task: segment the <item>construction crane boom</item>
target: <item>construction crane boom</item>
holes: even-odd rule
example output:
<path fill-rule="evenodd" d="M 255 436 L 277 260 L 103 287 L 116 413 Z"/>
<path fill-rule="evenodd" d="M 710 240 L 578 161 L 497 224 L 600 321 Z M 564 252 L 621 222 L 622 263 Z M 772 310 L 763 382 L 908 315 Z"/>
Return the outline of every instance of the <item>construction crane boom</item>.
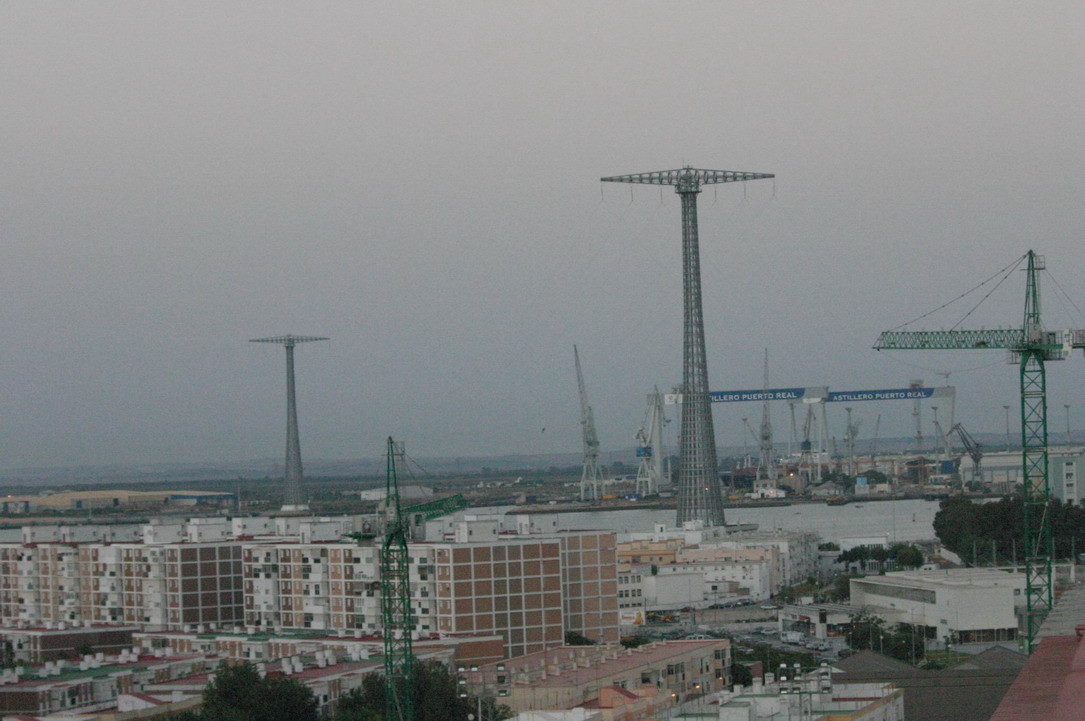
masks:
<path fill-rule="evenodd" d="M 1031 653 L 1041 621 L 1053 606 L 1052 543 L 1049 514 L 1048 437 L 1045 361 L 1065 359 L 1073 348 L 1085 348 L 1085 330 L 1044 331 L 1041 316 L 1039 272 L 1045 267 L 1043 258 L 1030 249 L 1027 253 L 1025 307 L 1022 327 L 1018 329 L 977 330 L 905 331 L 893 330 L 882 333 L 873 347 L 877 350 L 918 350 L 1007 349 L 1018 363 L 1021 403 L 1027 622 L 1026 649 Z"/>
<path fill-rule="evenodd" d="M 404 444 L 388 437 L 387 444 L 386 487 L 386 525 L 380 551 L 381 583 L 381 603 L 383 630 L 385 701 L 385 721 L 414 721 L 413 687 L 414 663 L 412 640 L 414 625 L 411 607 L 410 576 L 407 521 L 401 509 L 397 475 L 396 459 L 405 457 Z"/>
<path fill-rule="evenodd" d="M 580 490 L 580 500 L 599 501 L 599 480 L 598 459 L 600 446 L 594 421 L 592 408 L 589 403 L 577 347 L 574 344 L 574 354 L 579 396 L 584 459 Z"/>

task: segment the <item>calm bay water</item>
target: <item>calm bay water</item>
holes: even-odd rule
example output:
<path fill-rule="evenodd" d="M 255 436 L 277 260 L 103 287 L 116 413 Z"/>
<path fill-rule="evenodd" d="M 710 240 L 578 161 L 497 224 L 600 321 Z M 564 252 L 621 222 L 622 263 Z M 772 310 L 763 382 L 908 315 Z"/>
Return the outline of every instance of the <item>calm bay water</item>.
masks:
<path fill-rule="evenodd" d="M 887 535 L 893 541 L 916 541 L 936 538 L 932 525 L 939 506 L 938 501 L 901 500 L 853 503 L 843 506 L 827 506 L 823 504 L 798 504 L 787 506 L 752 508 L 730 508 L 726 510 L 727 523 L 757 523 L 762 530 L 779 529 L 817 532 L 823 540 L 837 542 L 842 538 Z M 655 523 L 665 523 L 671 528 L 675 523 L 675 510 L 636 509 L 632 510 L 559 514 L 561 528 L 616 530 L 620 532 L 651 531 Z"/>

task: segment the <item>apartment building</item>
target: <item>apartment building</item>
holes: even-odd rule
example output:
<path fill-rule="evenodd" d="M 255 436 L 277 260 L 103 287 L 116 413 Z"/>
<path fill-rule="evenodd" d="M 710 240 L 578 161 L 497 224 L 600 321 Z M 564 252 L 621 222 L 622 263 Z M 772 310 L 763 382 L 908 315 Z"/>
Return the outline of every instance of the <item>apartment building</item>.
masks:
<path fill-rule="evenodd" d="M 131 643 L 147 652 L 165 651 L 169 654 L 199 654 L 224 656 L 229 659 L 253 662 L 266 662 L 294 656 L 309 657 L 329 650 L 339 659 L 363 660 L 380 657 L 383 653 L 383 639 L 375 636 L 363 636 L 340 632 L 286 631 L 270 634 L 250 628 L 219 632 L 198 633 L 189 631 L 136 632 Z M 501 660 L 505 657 L 503 637 L 495 634 L 415 640 L 413 644 L 414 656 L 421 660 L 436 660 L 447 665 L 458 663 L 478 664 Z"/>
<path fill-rule="evenodd" d="M 70 716 L 115 708 L 119 695 L 136 692 L 160 680 L 207 673 L 220 663 L 221 659 L 200 656 L 150 657 L 125 656 L 108 660 L 98 654 L 89 662 L 85 660 L 77 664 L 68 664 L 63 661 L 49 663 L 22 676 L 16 671 L 4 671 L 0 676 L 0 713 L 6 716 Z"/>
<path fill-rule="evenodd" d="M 39 626 L 46 622 L 78 620 L 78 581 L 74 574 L 77 567 L 77 552 L 71 547 L 25 546 L 21 544 L 0 544 L 0 626 Z M 42 577 L 40 560 L 48 557 L 51 572 Z M 43 608 L 43 597 L 48 601 Z M 42 585 L 47 588 L 43 595 Z"/>
<path fill-rule="evenodd" d="M 438 633 L 454 635 L 481 633 L 498 633 L 505 636 L 507 653 L 512 657 L 563 644 L 564 632 L 561 557 L 561 544 L 553 539 L 511 538 L 492 542 L 461 544 L 445 543 L 419 544 L 412 549 L 415 555 L 427 554 L 431 558 L 435 576 L 436 625 Z"/>
<path fill-rule="evenodd" d="M 75 658 L 82 655 L 99 653 L 116 654 L 133 647 L 133 633 L 139 629 L 134 626 L 109 626 L 103 625 L 71 627 L 64 623 L 56 624 L 49 623 L 47 627 L 40 627 L 20 629 L 0 628 L 0 640 L 4 645 L 6 662 L 37 665 L 50 661 Z"/>
<path fill-rule="evenodd" d="M 735 534 L 716 544 L 721 548 L 742 549 L 775 548 L 777 552 L 775 561 L 778 565 L 773 574 L 780 584 L 784 586 L 801 583 L 818 572 L 818 551 L 819 537 L 816 533 L 810 532 L 776 530 L 774 531 L 751 531 Z"/>
<path fill-rule="evenodd" d="M 148 630 L 178 629 L 188 625 L 232 625 L 244 622 L 241 548 L 240 542 L 215 542 L 155 545 L 133 544 L 86 544 L 79 547 L 79 579 L 80 617 L 85 621 L 104 623 L 135 623 Z"/>
<path fill-rule="evenodd" d="M 619 642 L 617 563 L 616 535 L 611 532 L 585 531 L 571 531 L 544 537 L 557 539 L 560 544 L 564 620 L 566 630 L 579 633 L 599 643 L 610 644 Z"/>
<path fill-rule="evenodd" d="M 410 543 L 412 605 L 418 637 L 497 633 L 504 637 L 510 654 L 562 643 L 565 631 L 570 629 L 602 643 L 618 641 L 617 588 L 614 533 L 590 531 L 532 536 L 501 535 L 485 524 L 483 528 L 459 529 L 453 542 Z M 372 544 L 320 543 L 245 543 L 242 558 L 245 616 L 244 625 L 262 629 L 344 629 L 373 635 L 381 630 L 379 552 Z"/>
<path fill-rule="evenodd" d="M 501 663 L 488 664 L 461 673 L 471 693 L 493 695 L 516 712 L 570 709 L 598 696 L 602 689 L 612 687 L 633 692 L 648 686 L 662 699 L 683 701 L 690 697 L 713 693 L 729 687 L 730 641 L 725 639 L 656 642 L 630 650 L 608 645 L 592 646 L 565 646 L 509 659 Z"/>
<path fill-rule="evenodd" d="M 644 622 L 646 608 L 644 595 L 643 576 L 651 570 L 646 566 L 635 566 L 628 564 L 618 564 L 618 602 L 619 620 L 622 626 L 630 626 Z"/>
<path fill-rule="evenodd" d="M 334 543 L 270 543 L 266 544 L 245 544 L 242 553 L 244 604 L 244 625 L 265 629 L 345 629 L 373 633 L 381 627 L 378 550 L 371 543 L 363 546 Z M 430 632 L 429 608 L 421 604 L 414 609 L 419 620 L 419 631 Z M 428 577 L 424 565 L 414 564 L 411 581 Z M 431 593 L 415 583 L 413 590 L 417 598 L 428 598 Z"/>

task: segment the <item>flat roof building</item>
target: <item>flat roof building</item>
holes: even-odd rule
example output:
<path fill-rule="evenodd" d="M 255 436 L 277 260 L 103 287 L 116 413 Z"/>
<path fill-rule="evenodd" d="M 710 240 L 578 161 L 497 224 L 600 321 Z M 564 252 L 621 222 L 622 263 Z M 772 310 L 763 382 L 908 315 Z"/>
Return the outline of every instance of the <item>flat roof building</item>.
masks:
<path fill-rule="evenodd" d="M 969 568 L 942 570 L 893 572 L 882 575 L 850 579 L 851 605 L 882 617 L 892 623 L 905 623 L 926 628 L 926 637 L 957 643 L 992 642 L 1016 639 L 1019 625 L 1015 607 L 1024 603 L 1025 575 L 992 569 Z"/>

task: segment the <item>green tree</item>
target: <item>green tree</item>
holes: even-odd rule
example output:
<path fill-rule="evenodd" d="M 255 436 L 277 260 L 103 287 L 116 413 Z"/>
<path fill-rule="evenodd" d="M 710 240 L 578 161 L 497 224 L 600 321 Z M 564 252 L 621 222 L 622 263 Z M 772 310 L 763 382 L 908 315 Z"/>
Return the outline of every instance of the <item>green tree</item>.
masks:
<path fill-rule="evenodd" d="M 620 643 L 623 648 L 634 648 L 651 643 L 652 639 L 642 636 L 634 636 L 620 639 Z"/>
<path fill-rule="evenodd" d="M 1015 557 L 1021 561 L 1023 553 L 1023 500 L 1021 496 L 1004 497 L 995 503 L 975 503 L 963 497 L 953 497 L 942 502 L 934 521 L 934 530 L 944 546 L 967 561 L 981 565 L 993 562 L 1006 563 Z M 1053 499 L 1047 506 L 1056 558 L 1066 558 L 1085 549 L 1085 508 Z"/>
<path fill-rule="evenodd" d="M 200 716 L 201 721 L 318 721 L 318 705 L 310 690 L 296 679 L 283 677 L 261 678 L 255 667 L 248 663 L 238 663 L 219 669 L 210 684 L 204 689 Z"/>
<path fill-rule="evenodd" d="M 752 684 L 752 672 L 750 667 L 746 665 L 738 663 L 734 663 L 731 667 L 731 676 L 733 684 L 739 686 L 747 686 Z"/>
<path fill-rule="evenodd" d="M 565 645 L 572 646 L 577 646 L 596 645 L 596 641 L 595 641 L 576 631 L 565 631 L 564 640 Z"/>
<path fill-rule="evenodd" d="M 480 721 L 502 721 L 514 715 L 507 706 L 499 704 L 492 698 L 460 697 L 457 680 L 444 665 L 434 661 L 422 663 L 416 662 L 414 668 L 413 698 L 416 721 L 468 721 L 468 715 L 477 715 L 481 705 L 482 716 Z M 334 721 L 382 721 L 385 710 L 385 692 L 383 676 L 371 674 L 364 678 L 361 687 L 342 696 L 337 706 Z"/>
<path fill-rule="evenodd" d="M 850 579 L 858 576 L 845 575 L 834 578 L 824 594 L 827 601 L 838 603 L 845 602 L 850 599 Z"/>
<path fill-rule="evenodd" d="M 852 618 L 851 628 L 846 637 L 849 647 L 858 650 L 868 649 L 906 662 L 921 661 L 924 655 L 924 642 L 921 634 L 904 624 L 900 624 L 891 630 L 886 628 L 884 620 L 876 616 L 860 614 Z"/>
<path fill-rule="evenodd" d="M 890 555 L 895 558 L 897 565 L 904 568 L 917 568 L 923 565 L 925 561 L 924 554 L 917 546 L 910 544 L 895 544 L 890 550 Z"/>

